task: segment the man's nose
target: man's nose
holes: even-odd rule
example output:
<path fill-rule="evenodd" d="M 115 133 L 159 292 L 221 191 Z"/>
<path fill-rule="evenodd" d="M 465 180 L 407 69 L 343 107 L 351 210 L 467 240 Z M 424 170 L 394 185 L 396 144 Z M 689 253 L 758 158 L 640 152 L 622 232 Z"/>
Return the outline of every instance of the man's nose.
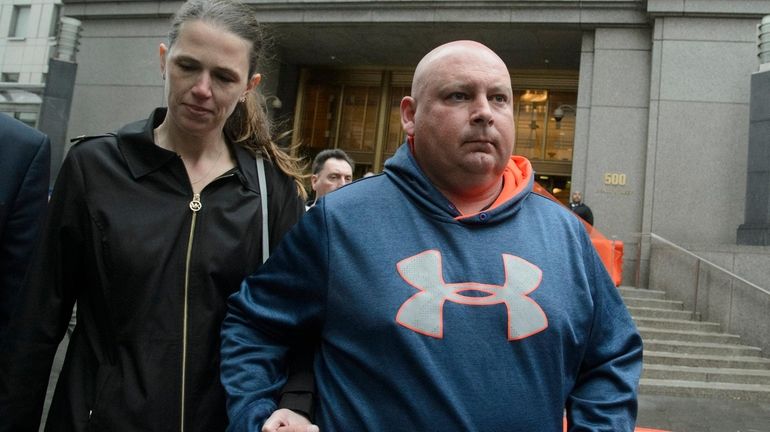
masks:
<path fill-rule="evenodd" d="M 480 96 L 475 99 L 472 108 L 471 120 L 474 124 L 478 124 L 491 125 L 493 122 L 492 110 L 491 108 L 490 101 L 484 96 Z"/>

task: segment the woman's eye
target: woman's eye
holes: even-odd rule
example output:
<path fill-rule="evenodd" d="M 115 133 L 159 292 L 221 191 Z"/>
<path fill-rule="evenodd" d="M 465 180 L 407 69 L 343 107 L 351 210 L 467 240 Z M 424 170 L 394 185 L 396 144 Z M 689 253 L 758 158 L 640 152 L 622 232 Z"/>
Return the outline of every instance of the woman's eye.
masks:
<path fill-rule="evenodd" d="M 220 81 L 229 83 L 234 82 L 237 80 L 231 76 L 227 75 L 223 75 L 219 74 L 221 75 L 217 75 L 217 79 L 221 80 Z"/>
<path fill-rule="evenodd" d="M 195 69 L 195 66 L 191 64 L 185 63 L 180 63 L 179 62 L 178 67 L 184 71 L 190 71 Z"/>

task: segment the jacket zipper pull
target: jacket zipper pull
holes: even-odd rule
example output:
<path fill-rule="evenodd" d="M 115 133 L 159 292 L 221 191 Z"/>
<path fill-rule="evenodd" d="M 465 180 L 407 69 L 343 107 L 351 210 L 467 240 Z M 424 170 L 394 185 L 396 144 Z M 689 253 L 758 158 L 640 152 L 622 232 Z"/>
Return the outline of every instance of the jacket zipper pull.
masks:
<path fill-rule="evenodd" d="M 197 213 L 202 208 L 202 204 L 200 200 L 200 195 L 199 193 L 195 193 L 192 200 L 189 204 L 189 208 L 195 213 Z"/>

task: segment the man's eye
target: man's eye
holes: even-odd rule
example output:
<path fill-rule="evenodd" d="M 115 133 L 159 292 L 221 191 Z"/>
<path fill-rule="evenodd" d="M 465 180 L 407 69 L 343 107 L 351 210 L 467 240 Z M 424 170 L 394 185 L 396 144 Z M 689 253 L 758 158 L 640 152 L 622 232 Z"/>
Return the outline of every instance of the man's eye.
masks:
<path fill-rule="evenodd" d="M 504 95 L 495 95 L 490 98 L 490 99 L 495 102 L 498 103 L 503 103 L 507 102 L 508 98 Z"/>
<path fill-rule="evenodd" d="M 450 99 L 456 101 L 463 101 L 468 99 L 468 96 L 464 93 L 459 92 L 455 92 L 450 94 Z"/>

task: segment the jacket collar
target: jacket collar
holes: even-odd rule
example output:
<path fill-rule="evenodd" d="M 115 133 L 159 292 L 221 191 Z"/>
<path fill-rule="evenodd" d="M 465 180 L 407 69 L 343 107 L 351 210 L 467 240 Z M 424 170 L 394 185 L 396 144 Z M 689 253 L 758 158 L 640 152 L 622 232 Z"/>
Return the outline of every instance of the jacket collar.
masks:
<path fill-rule="evenodd" d="M 161 124 L 167 112 L 166 108 L 155 108 L 148 119 L 128 124 L 118 131 L 118 146 L 126 161 L 132 176 L 137 179 L 157 170 L 177 157 L 176 153 L 165 149 L 155 144 L 153 134 L 153 130 Z M 250 189 L 257 190 L 257 176 L 254 161 L 254 156 L 247 150 L 241 146 L 228 143 L 235 156 L 236 167 L 235 174 L 244 185 Z"/>
<path fill-rule="evenodd" d="M 153 130 L 165 119 L 166 108 L 156 108 L 147 120 L 134 122 L 125 126 L 118 131 L 118 146 L 125 159 L 133 177 L 138 179 L 156 170 L 177 157 L 176 153 L 162 148 L 156 145 L 153 138 Z"/>

